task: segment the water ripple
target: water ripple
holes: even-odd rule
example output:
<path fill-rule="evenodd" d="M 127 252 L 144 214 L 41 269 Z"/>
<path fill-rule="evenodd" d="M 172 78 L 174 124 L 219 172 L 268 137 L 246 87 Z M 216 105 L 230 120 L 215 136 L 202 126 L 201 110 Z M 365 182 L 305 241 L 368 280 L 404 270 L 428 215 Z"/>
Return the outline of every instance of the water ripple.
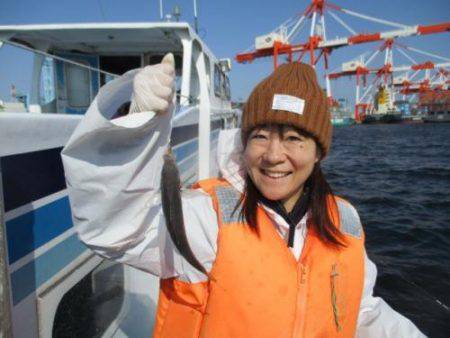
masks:
<path fill-rule="evenodd" d="M 324 164 L 325 172 L 336 194 L 343 196 L 353 203 L 357 208 L 365 226 L 367 251 L 372 260 L 377 264 L 379 275 L 375 293 L 383 297 L 393 307 L 415 322 L 424 333 L 431 337 L 446 337 L 450 329 L 450 310 L 446 310 L 442 304 L 450 305 L 450 146 L 448 139 L 450 132 L 450 124 L 424 124 L 420 125 L 375 125 L 344 127 L 335 129 L 332 149 Z"/>

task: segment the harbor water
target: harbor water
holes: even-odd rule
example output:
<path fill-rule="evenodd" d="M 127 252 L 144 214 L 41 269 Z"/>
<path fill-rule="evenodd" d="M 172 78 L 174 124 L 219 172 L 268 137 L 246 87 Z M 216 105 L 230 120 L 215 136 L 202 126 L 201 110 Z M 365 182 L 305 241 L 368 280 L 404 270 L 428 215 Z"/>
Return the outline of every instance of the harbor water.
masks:
<path fill-rule="evenodd" d="M 325 160 L 324 169 L 335 193 L 351 201 L 358 210 L 366 232 L 366 246 L 369 256 L 378 266 L 378 277 L 375 294 L 382 297 L 396 310 L 408 317 L 429 337 L 450 337 L 450 141 L 450 124 L 422 124 L 398 125 L 364 125 L 335 128 L 333 144 L 329 157 Z"/>

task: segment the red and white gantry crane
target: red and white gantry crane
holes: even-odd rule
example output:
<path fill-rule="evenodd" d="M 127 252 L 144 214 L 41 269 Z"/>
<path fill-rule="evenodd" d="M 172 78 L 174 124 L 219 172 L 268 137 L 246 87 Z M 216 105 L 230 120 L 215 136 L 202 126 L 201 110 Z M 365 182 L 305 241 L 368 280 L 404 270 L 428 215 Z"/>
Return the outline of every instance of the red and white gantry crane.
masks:
<path fill-rule="evenodd" d="M 406 25 L 363 14 L 340 7 L 326 0 L 312 0 L 303 13 L 292 18 L 283 23 L 268 34 L 257 37 L 254 45 L 247 51 L 236 55 L 236 62 L 241 63 L 248 63 L 260 58 L 273 57 L 274 67 L 278 66 L 278 57 L 285 54 L 290 62 L 300 62 L 308 55 L 310 64 L 314 67 L 322 58 L 325 71 L 326 90 L 329 101 L 333 103 L 330 81 L 328 74 L 329 57 L 333 50 L 344 47 L 384 40 L 388 44 L 396 38 L 418 35 L 425 35 L 446 32 L 450 31 L 450 22 L 441 23 L 432 25 Z M 339 17 L 340 13 L 396 28 L 393 30 L 370 33 L 358 33 Z M 351 34 L 347 37 L 328 39 L 327 35 L 325 13 L 329 14 L 333 19 Z M 300 43 L 294 42 L 296 38 L 305 27 L 308 20 L 310 20 L 309 33 L 307 41 Z M 364 76 L 364 70 L 360 69 L 359 74 Z"/>
<path fill-rule="evenodd" d="M 331 80 L 347 77 L 356 76 L 355 111 L 355 119 L 358 120 L 361 115 L 366 114 L 367 110 L 372 107 L 369 101 L 375 95 L 368 95 L 381 86 L 388 92 L 388 108 L 394 110 L 395 95 L 399 93 L 406 95 L 406 88 L 412 89 L 413 81 L 421 72 L 425 72 L 425 75 L 421 82 L 420 88 L 424 89 L 426 84 L 430 84 L 430 79 L 431 73 L 440 69 L 445 69 L 450 67 L 450 58 L 443 57 L 435 54 L 401 44 L 393 39 L 388 39 L 383 42 L 381 46 L 374 51 L 366 61 L 365 59 L 366 53 L 362 54 L 356 59 L 342 64 L 342 71 L 329 73 L 327 77 Z M 399 66 L 394 66 L 394 49 L 403 56 L 407 58 L 410 64 Z M 419 62 L 406 51 L 417 53 L 433 59 L 446 62 L 437 63 L 432 61 Z M 383 50 L 385 54 L 384 62 L 381 67 L 369 68 L 370 65 Z M 372 83 L 367 87 L 367 77 L 373 77 Z M 394 73 L 404 73 L 394 77 Z M 361 96 L 361 88 L 365 89 Z M 400 87 L 404 91 L 398 90 Z M 410 91 L 409 94 L 414 93 Z"/>

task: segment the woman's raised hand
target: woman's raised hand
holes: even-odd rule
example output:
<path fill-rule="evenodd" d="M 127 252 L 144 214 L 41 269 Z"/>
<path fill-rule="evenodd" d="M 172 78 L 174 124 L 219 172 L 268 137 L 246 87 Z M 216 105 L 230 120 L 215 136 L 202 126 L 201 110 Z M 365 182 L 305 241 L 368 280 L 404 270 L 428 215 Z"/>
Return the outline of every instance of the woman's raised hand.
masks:
<path fill-rule="evenodd" d="M 133 83 L 133 95 L 130 109 L 130 113 L 149 111 L 153 111 L 156 113 L 163 113 L 167 112 L 172 102 L 175 88 L 174 89 L 175 77 L 175 63 L 173 53 L 169 53 L 165 55 L 160 64 L 147 66 L 138 72 L 135 77 Z"/>

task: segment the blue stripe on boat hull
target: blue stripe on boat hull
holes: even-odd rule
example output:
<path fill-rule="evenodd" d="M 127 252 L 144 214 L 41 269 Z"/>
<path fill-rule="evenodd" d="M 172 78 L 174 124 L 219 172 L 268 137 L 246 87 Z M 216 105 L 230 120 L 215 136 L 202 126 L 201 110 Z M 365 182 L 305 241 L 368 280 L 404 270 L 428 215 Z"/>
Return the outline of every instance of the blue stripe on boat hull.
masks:
<path fill-rule="evenodd" d="M 6 222 L 8 245 L 9 263 L 12 264 L 62 234 L 73 226 L 68 197 L 64 197 Z M 12 273 L 11 277 L 13 302 L 14 306 L 33 292 L 76 258 L 87 249 L 74 234 L 62 242 L 56 245 L 37 258 L 31 261 Z M 174 151 L 179 162 L 195 153 L 198 145 L 198 139 L 196 138 Z M 197 164 L 197 156 L 193 156 L 180 165 L 180 171 L 188 170 Z M 219 133 L 219 129 L 211 130 L 211 141 L 215 142 Z M 24 202 L 29 203 L 37 197 L 41 198 L 47 196 L 48 192 L 44 195 L 36 196 L 30 200 L 22 199 L 22 203 L 12 203 L 20 206 Z M 55 175 L 55 167 L 51 170 L 46 171 L 47 176 Z M 59 155 L 60 149 L 52 149 L 51 152 L 56 153 L 59 161 Z M 62 172 L 59 162 L 56 171 L 58 175 Z M 52 192 L 56 192 L 65 187 L 58 183 L 58 190 Z M 45 189 L 39 188 L 43 194 Z"/>
<path fill-rule="evenodd" d="M 62 190 L 66 188 L 62 162 L 60 155 L 62 147 L 2 157 L 1 160 L 4 200 L 6 212 L 40 199 L 51 194 Z"/>
<path fill-rule="evenodd" d="M 9 262 L 11 264 L 68 230 L 73 226 L 69 202 L 68 197 L 64 197 L 39 208 L 6 222 L 8 246 Z"/>
<path fill-rule="evenodd" d="M 62 148 L 53 148 L 44 150 L 21 154 L 7 156 L 0 158 L 0 162 L 2 169 L 2 176 L 5 210 L 7 212 L 62 190 L 66 188 L 62 162 L 60 154 Z M 181 143 L 196 139 L 198 135 L 198 124 L 192 124 L 173 128 L 171 139 L 171 146 L 174 147 Z M 211 132 L 212 134 L 218 131 L 222 124 L 221 120 L 211 121 Z"/>
<path fill-rule="evenodd" d="M 187 143 L 177 147 L 173 149 L 173 153 L 175 156 L 177 162 L 179 162 L 196 152 L 197 152 L 198 146 L 198 138 L 195 139 Z"/>
<path fill-rule="evenodd" d="M 44 283 L 53 277 L 57 273 L 82 254 L 87 248 L 78 239 L 76 233 L 62 242 L 56 245 L 34 260 L 25 265 L 11 274 L 12 296 L 14 305 L 16 305 L 26 297 L 32 293 Z"/>

